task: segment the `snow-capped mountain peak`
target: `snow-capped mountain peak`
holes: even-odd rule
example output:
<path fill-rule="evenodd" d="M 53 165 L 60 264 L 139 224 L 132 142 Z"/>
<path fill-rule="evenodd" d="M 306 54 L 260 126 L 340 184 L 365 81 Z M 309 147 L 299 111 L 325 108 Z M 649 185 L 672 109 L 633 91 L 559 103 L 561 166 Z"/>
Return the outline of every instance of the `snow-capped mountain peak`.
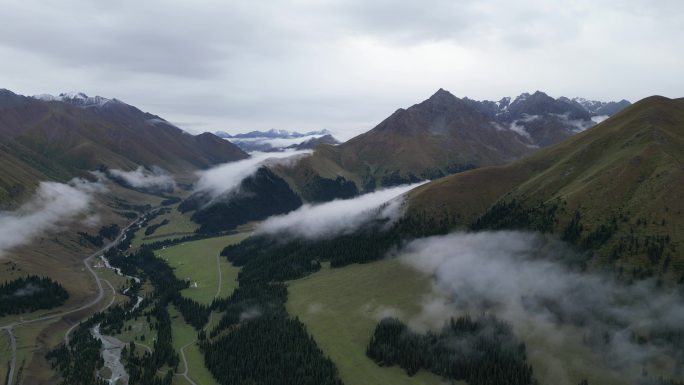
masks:
<path fill-rule="evenodd" d="M 56 96 L 49 94 L 34 95 L 33 98 L 45 101 L 59 101 L 83 107 L 99 106 L 103 106 L 107 103 L 117 101 L 116 99 L 110 99 L 99 96 L 89 96 L 81 92 L 70 92 L 66 93 L 61 93 Z"/>

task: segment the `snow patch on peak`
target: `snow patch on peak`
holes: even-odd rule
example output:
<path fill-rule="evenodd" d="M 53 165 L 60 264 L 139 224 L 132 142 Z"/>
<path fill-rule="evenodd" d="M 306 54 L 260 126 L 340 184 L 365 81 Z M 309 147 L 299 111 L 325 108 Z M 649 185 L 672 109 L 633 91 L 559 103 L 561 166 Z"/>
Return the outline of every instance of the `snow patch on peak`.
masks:
<path fill-rule="evenodd" d="M 502 99 L 496 102 L 495 103 L 500 112 L 505 111 L 507 110 L 511 103 L 511 97 L 503 97 Z"/>
<path fill-rule="evenodd" d="M 111 99 L 106 98 L 99 96 L 89 97 L 88 95 L 78 92 L 80 93 L 61 93 L 59 96 L 63 102 L 72 102 L 70 103 L 86 107 L 93 106 L 102 106 L 111 101 Z"/>
<path fill-rule="evenodd" d="M 571 99 L 574 102 L 580 105 L 587 111 L 592 114 L 594 114 L 608 103 L 599 101 L 586 99 L 581 97 L 576 97 Z"/>
<path fill-rule="evenodd" d="M 40 94 L 38 95 L 34 95 L 32 96 L 35 100 L 36 99 L 44 101 L 60 101 L 59 97 L 49 94 Z"/>
<path fill-rule="evenodd" d="M 526 93 L 522 93 L 517 97 L 515 98 L 514 103 L 517 102 L 519 102 L 527 100 L 531 95 L 532 94 Z"/>
<path fill-rule="evenodd" d="M 99 96 L 91 97 L 81 92 L 70 92 L 66 93 L 61 93 L 56 96 L 48 94 L 44 94 L 34 95 L 33 98 L 44 101 L 59 101 L 83 107 L 89 107 L 96 106 L 100 107 L 110 102 L 117 102 L 117 99 L 110 99 Z"/>

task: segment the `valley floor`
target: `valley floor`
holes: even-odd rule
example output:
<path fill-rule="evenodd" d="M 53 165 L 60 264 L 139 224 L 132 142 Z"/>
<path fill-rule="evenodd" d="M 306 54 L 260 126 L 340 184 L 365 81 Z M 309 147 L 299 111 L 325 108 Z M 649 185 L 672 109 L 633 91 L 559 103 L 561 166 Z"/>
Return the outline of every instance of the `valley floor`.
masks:
<path fill-rule="evenodd" d="M 305 326 L 323 352 L 334 362 L 345 385 L 389 384 L 404 385 L 440 385 L 448 383 L 436 375 L 421 370 L 412 377 L 399 367 L 380 367 L 366 355 L 366 348 L 378 322 L 388 316 L 397 317 L 416 330 L 438 330 L 446 319 L 460 314 L 445 294 L 440 292 L 430 277 L 413 269 L 398 257 L 365 264 L 356 264 L 332 269 L 327 262 L 317 273 L 287 283 L 288 293 L 287 311 L 291 317 L 297 317 Z M 576 385 L 586 378 L 590 384 L 611 385 L 625 384 L 621 374 L 607 369 L 601 358 L 583 345 L 581 331 L 568 327 L 562 330 L 562 335 L 551 335 L 529 323 L 512 323 L 516 333 L 527 345 L 528 358 L 541 385 Z M 225 246 L 241 242 L 251 234 L 251 228 L 245 228 L 244 232 L 177 244 L 154 252 L 172 267 L 177 278 L 191 282 L 190 287 L 181 291 L 182 296 L 207 305 L 215 298 L 227 298 L 236 288 L 239 269 L 219 255 Z M 19 342 L 17 352 L 17 374 L 23 384 L 56 382 L 56 376 L 43 357 L 46 351 L 62 342 L 69 324 L 58 318 L 47 322 L 15 328 L 14 334 Z M 173 379 L 173 385 L 219 385 L 204 364 L 204 358 L 199 349 L 196 330 L 186 322 L 173 304 L 167 308 L 171 318 L 172 344 L 181 359 Z M 123 331 L 115 337 L 126 343 L 135 342 L 139 353 L 154 346 L 156 332 L 142 316 L 124 323 Z M 96 268 L 96 273 L 104 281 L 104 297 L 96 308 L 101 309 L 109 305 L 129 300 L 119 292 L 129 284 L 126 279 L 105 268 Z M 171 236 L 179 231 L 190 230 L 187 217 L 174 212 L 151 221 L 151 225 L 170 219 L 166 234 L 159 229 L 160 236 Z M 11 357 L 7 332 L 0 335 L 0 363 L 8 362 Z M 221 317 L 221 313 L 213 312 L 204 330 L 210 331 Z M 0 379 L 7 376 L 7 365 L 0 364 Z M 140 296 L 153 291 L 147 282 L 141 290 Z M 134 239 L 139 243 L 145 228 L 138 230 Z M 2 325 L 12 321 L 12 317 L 4 317 Z M 30 318 L 36 314 L 24 314 Z"/>
<path fill-rule="evenodd" d="M 323 351 L 336 363 L 342 380 L 347 385 L 386 384 L 411 385 L 434 385 L 443 383 L 439 377 L 422 371 L 410 378 L 400 367 L 380 367 L 365 354 L 367 344 L 379 320 L 385 316 L 408 316 L 419 312 L 423 295 L 431 290 L 429 281 L 396 260 L 386 260 L 367 264 L 359 264 L 333 269 L 327 267 L 312 275 L 289 283 L 288 288 L 289 298 L 287 306 L 288 312 L 293 316 L 297 316 L 305 325 Z"/>
<path fill-rule="evenodd" d="M 441 380 L 436 376 L 422 371 L 410 378 L 400 367 L 381 368 L 365 355 L 366 348 L 375 327 L 381 318 L 389 316 L 397 317 L 417 329 L 439 329 L 441 324 L 427 319 L 443 319 L 458 314 L 455 308 L 447 306 L 448 299 L 435 295 L 430 278 L 414 270 L 397 259 L 387 259 L 381 261 L 332 269 L 327 267 L 312 275 L 289 283 L 288 312 L 302 321 L 323 351 L 331 357 L 338 367 L 342 379 L 346 385 L 385 384 L 440 384 Z M 542 385 L 576 385 L 583 379 L 588 379 L 590 384 L 613 385 L 622 385 L 626 383 L 620 374 L 606 368 L 602 359 L 591 352 L 583 344 L 580 331 L 569 328 L 561 335 L 551 336 L 529 325 L 513 324 L 514 328 L 527 345 L 529 358 L 538 379 Z"/>

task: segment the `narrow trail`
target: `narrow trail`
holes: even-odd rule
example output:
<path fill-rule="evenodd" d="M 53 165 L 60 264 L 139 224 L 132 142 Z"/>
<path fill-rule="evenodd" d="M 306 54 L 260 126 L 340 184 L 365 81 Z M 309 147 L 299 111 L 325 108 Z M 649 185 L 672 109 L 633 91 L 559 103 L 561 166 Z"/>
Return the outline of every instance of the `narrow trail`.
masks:
<path fill-rule="evenodd" d="M 102 280 L 111 288 L 112 292 L 112 298 L 109 304 L 108 304 L 99 310 L 99 311 L 103 311 L 107 309 L 112 306 L 116 299 L 116 291 L 112 284 L 108 281 L 108 280 L 104 279 Z M 70 344 L 69 343 L 69 338 L 70 334 L 77 325 L 78 327 L 79 323 L 74 323 L 65 333 L 64 340 L 66 345 Z"/>
<path fill-rule="evenodd" d="M 190 342 L 182 347 L 181 346 L 180 352 L 184 365 L 184 371 L 185 372 L 176 374 L 184 377 L 186 381 L 193 385 L 198 385 L 189 377 L 188 372 L 189 370 L 185 354 L 184 352 L 185 348 L 195 343 L 197 339 L 194 339 L 194 340 Z"/>
<path fill-rule="evenodd" d="M 217 291 L 214 297 L 214 299 L 218 299 L 219 298 L 222 286 L 222 276 L 220 262 L 220 252 L 218 252 L 216 256 L 217 267 L 218 275 L 218 282 Z"/>
<path fill-rule="evenodd" d="M 187 382 L 193 385 L 198 385 L 189 377 L 188 372 L 189 370 L 185 353 L 185 348 L 197 342 L 197 336 L 193 340 L 180 348 L 180 355 L 183 361 L 184 367 L 184 371 L 180 373 L 176 373 L 173 375 L 184 377 Z M 218 281 L 217 290 L 214 299 L 218 299 L 220 297 L 222 285 L 222 276 L 220 264 L 220 252 L 218 252 L 216 256 L 217 269 L 218 273 Z M 205 332 L 211 323 L 212 317 L 213 315 L 210 313 L 208 321 L 203 329 Z"/>
<path fill-rule="evenodd" d="M 102 248 L 82 260 L 88 272 L 92 275 L 96 282 L 98 291 L 96 297 L 87 303 L 76 308 L 66 311 L 54 314 L 43 316 L 28 320 L 17 321 L 0 327 L 0 329 L 7 332 L 11 341 L 11 357 L 7 385 L 13 385 L 14 379 L 14 373 L 16 369 L 16 363 L 17 347 L 16 338 L 13 333 L 14 328 L 22 326 L 60 318 L 92 307 L 101 302 L 104 297 L 104 288 L 101 281 L 105 281 L 112 289 L 115 294 L 113 286 L 106 280 L 100 278 L 91 266 L 91 260 L 103 254 L 111 248 L 117 246 L 121 241 L 125 240 L 126 232 L 148 215 L 156 210 L 156 209 L 143 215 L 123 228 L 117 237 L 111 242 Z M 65 334 L 64 340 L 68 343 L 68 336 L 73 329 L 80 322 L 77 322 L 69 328 Z M 109 307 L 116 297 L 114 296 L 112 302 L 106 307 Z"/>

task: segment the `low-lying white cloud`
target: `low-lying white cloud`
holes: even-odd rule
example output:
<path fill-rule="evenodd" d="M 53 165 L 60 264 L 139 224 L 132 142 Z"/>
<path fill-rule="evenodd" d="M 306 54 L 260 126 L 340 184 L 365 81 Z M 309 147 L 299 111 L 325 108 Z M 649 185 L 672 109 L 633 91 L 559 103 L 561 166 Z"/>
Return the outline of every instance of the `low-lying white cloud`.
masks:
<path fill-rule="evenodd" d="M 323 238 L 352 232 L 359 227 L 375 219 L 395 220 L 400 216 L 403 200 L 400 196 L 423 183 L 418 183 L 385 189 L 350 199 L 333 201 L 316 205 L 306 204 L 294 211 L 284 215 L 271 217 L 262 223 L 256 230 L 256 234 L 282 234 L 294 237 L 312 239 Z"/>
<path fill-rule="evenodd" d="M 256 145 L 260 145 L 269 146 L 275 149 L 282 149 L 290 146 L 297 145 L 311 139 L 319 138 L 323 136 L 319 134 L 317 135 L 311 135 L 294 138 L 268 138 L 264 137 L 252 138 L 233 138 L 227 139 L 236 144 L 246 143 Z"/>
<path fill-rule="evenodd" d="M 523 136 L 528 139 L 532 139 L 530 135 L 527 131 L 525 126 L 521 125 L 519 125 L 517 120 L 510 123 L 509 128 L 510 130 L 515 132 L 522 136 Z"/>
<path fill-rule="evenodd" d="M 596 124 L 593 117 L 589 120 L 575 119 L 570 119 L 568 112 L 564 114 L 551 114 L 556 116 L 564 123 L 569 126 L 573 127 L 575 132 L 581 132 L 591 127 Z"/>
<path fill-rule="evenodd" d="M 684 304 L 680 295 L 656 289 L 654 282 L 644 282 L 624 286 L 605 276 L 569 269 L 562 261 L 575 254 L 558 241 L 538 234 L 515 232 L 483 232 L 432 237 L 413 241 L 402 252 L 401 260 L 434 279 L 435 291 L 424 300 L 424 312 L 412 320 L 436 326 L 458 311 L 493 312 L 513 323 L 517 331 L 545 345 L 543 354 L 546 365 L 564 368 L 567 364 L 569 345 L 604 357 L 608 370 L 623 370 L 627 376 L 641 376 L 641 368 L 652 368 L 649 364 L 668 357 L 680 362 L 684 357 L 684 352 L 672 336 L 680 335 L 684 321 Z M 591 353 L 579 354 L 573 360 L 586 361 L 586 367 L 592 366 Z M 555 383 L 572 384 L 579 380 L 559 377 Z"/>
<path fill-rule="evenodd" d="M 213 168 L 199 173 L 199 179 L 197 183 L 196 191 L 209 193 L 213 198 L 237 188 L 244 179 L 252 175 L 262 166 L 267 165 L 289 163 L 298 161 L 301 157 L 309 155 L 311 151 L 306 151 L 291 151 L 272 153 L 265 153 L 255 152 L 250 154 L 250 158 L 238 161 L 222 164 Z"/>
<path fill-rule="evenodd" d="M 134 188 L 143 188 L 141 189 L 151 188 L 167 190 L 171 191 L 176 188 L 176 183 L 174 179 L 170 174 L 160 167 L 154 166 L 148 169 L 144 168 L 143 166 L 139 166 L 135 171 L 125 171 L 117 169 L 112 169 L 108 170 L 108 174 L 114 178 L 118 178 Z"/>
<path fill-rule="evenodd" d="M 594 116 L 590 119 L 595 123 L 598 124 L 608 119 L 611 116 L 605 115 L 600 115 L 596 116 Z"/>
<path fill-rule="evenodd" d="M 68 222 L 87 210 L 92 201 L 92 194 L 101 189 L 101 185 L 77 179 L 67 184 L 52 182 L 41 182 L 32 198 L 13 212 L 0 212 L 0 257 L 4 256 L 11 249 L 28 243 L 35 238 L 48 231 L 53 230 Z"/>

